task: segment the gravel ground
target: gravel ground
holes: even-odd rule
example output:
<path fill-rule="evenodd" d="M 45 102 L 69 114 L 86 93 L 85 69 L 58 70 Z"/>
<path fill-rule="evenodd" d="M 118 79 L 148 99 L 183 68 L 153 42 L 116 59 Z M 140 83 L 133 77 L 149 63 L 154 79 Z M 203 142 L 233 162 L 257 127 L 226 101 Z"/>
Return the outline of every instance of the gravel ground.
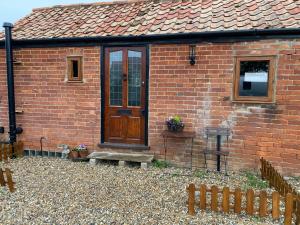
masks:
<path fill-rule="evenodd" d="M 289 183 L 294 187 L 296 191 L 300 194 L 300 177 L 284 177 L 287 181 Z"/>
<path fill-rule="evenodd" d="M 9 193 L 6 188 L 0 188 L 0 224 L 101 224 L 208 224 L 212 225 L 229 224 L 251 224 L 255 225 L 270 224 L 279 224 L 279 222 L 272 222 L 271 218 L 261 219 L 257 217 L 239 216 L 232 214 L 226 215 L 219 213 L 201 212 L 197 209 L 196 217 L 188 216 L 186 204 L 187 196 L 185 189 L 190 182 L 197 184 L 205 183 L 209 185 L 216 184 L 216 185 L 233 187 L 245 185 L 247 178 L 239 173 L 230 173 L 228 177 L 221 174 L 200 172 L 197 177 L 192 175 L 189 170 L 172 168 L 163 169 L 151 168 L 145 170 L 134 167 L 121 168 L 110 164 L 99 164 L 93 167 L 86 163 L 65 161 L 60 159 L 42 158 L 23 158 L 14 160 L 6 165 L 1 164 L 2 168 L 7 167 L 12 169 L 17 189 L 15 193 Z"/>

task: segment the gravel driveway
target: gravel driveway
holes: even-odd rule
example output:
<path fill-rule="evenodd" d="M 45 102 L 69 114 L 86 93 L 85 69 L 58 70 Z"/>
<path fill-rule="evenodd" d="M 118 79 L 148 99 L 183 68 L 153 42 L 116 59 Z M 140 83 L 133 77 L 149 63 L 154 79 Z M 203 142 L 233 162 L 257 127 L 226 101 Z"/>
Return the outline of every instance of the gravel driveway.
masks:
<path fill-rule="evenodd" d="M 220 213 L 198 212 L 195 217 L 188 216 L 186 204 L 187 196 L 185 189 L 190 182 L 198 184 L 202 183 L 233 187 L 244 184 L 246 178 L 240 174 L 232 173 L 228 176 L 212 173 L 199 177 L 191 176 L 189 170 L 171 168 L 165 169 L 151 168 L 147 170 L 131 167 L 121 168 L 113 165 L 101 164 L 94 166 L 84 163 L 65 161 L 60 159 L 42 158 L 21 158 L 1 167 L 10 167 L 14 172 L 13 176 L 16 183 L 17 192 L 11 194 L 4 188 L 0 188 L 0 224 L 104 224 L 208 224 L 212 225 L 229 224 L 277 224 L 268 219 L 258 219 L 257 217 L 237 216 L 233 214 L 225 215 Z"/>

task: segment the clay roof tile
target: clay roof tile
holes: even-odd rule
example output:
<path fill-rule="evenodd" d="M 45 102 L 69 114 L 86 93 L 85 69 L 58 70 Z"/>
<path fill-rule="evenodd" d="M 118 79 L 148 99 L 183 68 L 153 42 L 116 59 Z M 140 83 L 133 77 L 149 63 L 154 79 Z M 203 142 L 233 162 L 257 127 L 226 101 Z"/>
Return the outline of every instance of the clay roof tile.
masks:
<path fill-rule="evenodd" d="M 89 4 L 61 5 L 45 8 L 34 9 L 32 13 L 18 21 L 14 24 L 13 39 L 29 39 L 71 37 L 96 36 L 143 35 L 155 34 L 199 32 L 222 30 L 249 29 L 286 28 L 300 27 L 300 1 L 296 0 L 128 0 L 130 1 L 108 2 L 101 2 Z M 0 33 L 0 39 L 3 39 L 3 33 Z"/>

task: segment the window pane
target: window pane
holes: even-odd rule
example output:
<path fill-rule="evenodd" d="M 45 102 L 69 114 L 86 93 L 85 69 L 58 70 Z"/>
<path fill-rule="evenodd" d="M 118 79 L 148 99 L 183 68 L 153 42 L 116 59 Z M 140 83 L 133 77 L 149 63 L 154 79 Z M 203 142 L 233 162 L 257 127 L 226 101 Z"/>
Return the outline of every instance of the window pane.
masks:
<path fill-rule="evenodd" d="M 110 105 L 117 106 L 122 106 L 122 64 L 123 66 L 122 57 L 122 51 L 119 51 L 115 52 L 111 52 L 110 55 Z"/>
<path fill-rule="evenodd" d="M 73 78 L 78 78 L 78 61 L 76 60 L 72 60 L 73 72 Z"/>
<path fill-rule="evenodd" d="M 269 65 L 269 61 L 241 61 L 240 64 L 240 70 L 239 91 L 239 96 L 268 96 Z"/>
<path fill-rule="evenodd" d="M 141 90 L 141 60 L 142 54 L 141 52 L 133 51 L 128 51 L 128 106 L 140 106 Z"/>

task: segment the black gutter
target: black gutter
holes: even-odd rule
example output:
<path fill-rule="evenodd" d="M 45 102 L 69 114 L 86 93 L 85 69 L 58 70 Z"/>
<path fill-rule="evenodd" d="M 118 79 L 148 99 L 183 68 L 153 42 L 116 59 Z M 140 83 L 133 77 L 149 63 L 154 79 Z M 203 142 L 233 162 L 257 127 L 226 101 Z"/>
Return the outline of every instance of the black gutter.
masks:
<path fill-rule="evenodd" d="M 129 36 L 109 36 L 87 37 L 58 38 L 34 39 L 14 40 L 14 47 L 46 47 L 69 46 L 98 46 L 103 44 L 124 45 L 124 43 L 154 44 L 159 43 L 186 43 L 209 42 L 227 42 L 248 41 L 252 41 L 266 39 L 289 39 L 300 38 L 300 28 L 282 28 L 280 29 L 258 29 L 242 30 L 220 31 L 195 32 L 187 33 L 165 34 L 142 35 L 136 36 L 131 35 Z M 0 40 L 0 47 L 3 46 L 4 42 Z"/>
<path fill-rule="evenodd" d="M 3 26 L 5 29 L 5 44 L 6 54 L 7 76 L 7 86 L 8 92 L 9 122 L 9 143 L 12 144 L 17 141 L 16 140 L 16 135 L 22 133 L 22 130 L 23 131 L 21 127 L 16 127 L 15 103 L 14 79 L 13 60 L 13 56 L 12 35 L 12 31 L 13 25 L 10 23 L 4 23 Z"/>
<path fill-rule="evenodd" d="M 12 38 L 12 31 L 13 25 L 10 23 L 4 23 L 3 26 L 5 29 L 5 42 L 6 56 L 7 74 L 7 78 L 8 96 L 9 116 L 9 142 L 12 143 L 16 142 L 16 126 L 15 105 L 14 84 L 13 59 Z"/>

